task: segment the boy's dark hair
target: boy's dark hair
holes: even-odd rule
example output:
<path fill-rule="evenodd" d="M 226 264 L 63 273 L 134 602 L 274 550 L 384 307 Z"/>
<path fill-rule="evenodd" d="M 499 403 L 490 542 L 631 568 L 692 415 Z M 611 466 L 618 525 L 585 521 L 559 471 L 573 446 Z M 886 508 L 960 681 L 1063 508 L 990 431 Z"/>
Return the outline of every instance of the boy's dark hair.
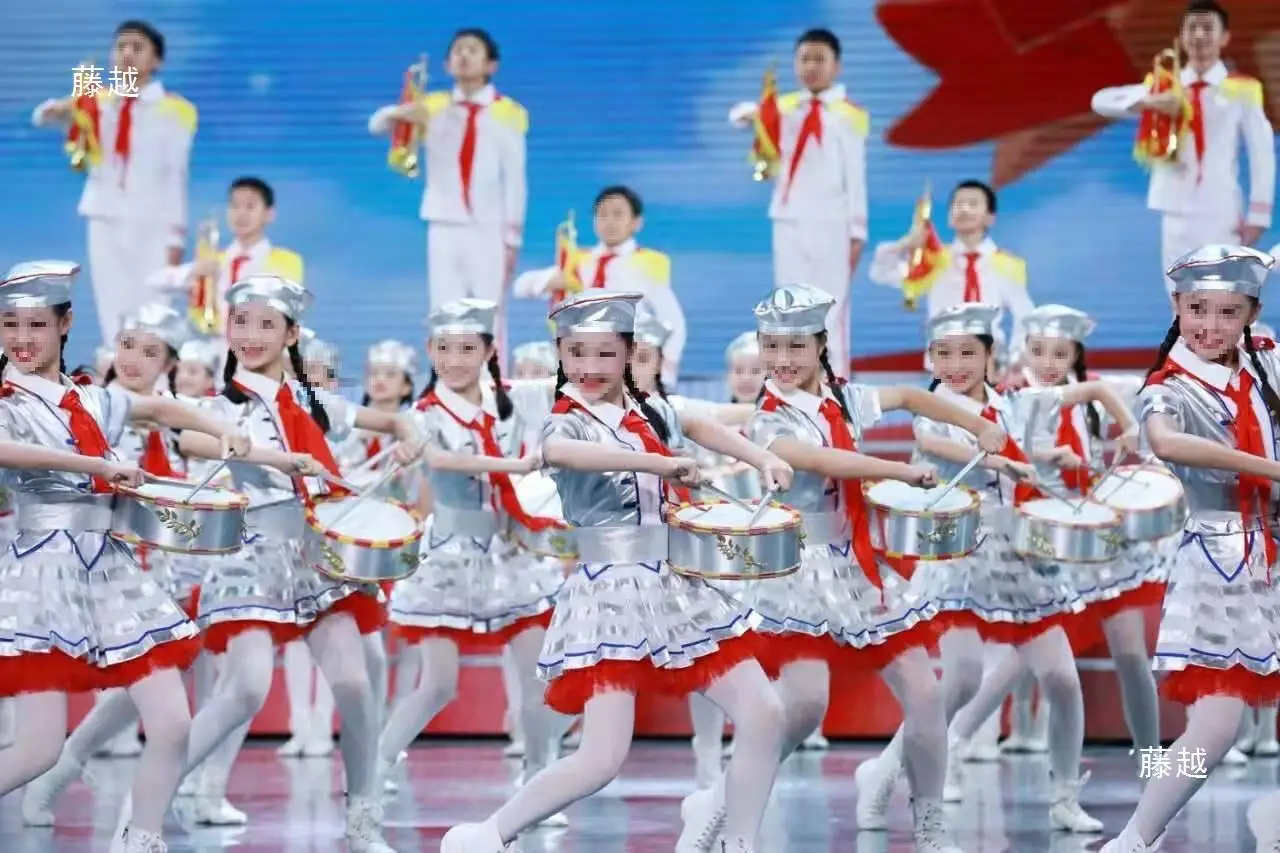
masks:
<path fill-rule="evenodd" d="M 840 59 L 842 55 L 842 48 L 840 40 L 831 30 L 824 28 L 813 28 L 803 32 L 796 42 L 797 48 L 805 44 L 815 44 L 824 45 L 831 49 L 836 59 Z"/>
<path fill-rule="evenodd" d="M 475 38 L 483 44 L 489 61 L 496 62 L 500 60 L 500 53 L 498 45 L 489 33 L 482 28 L 474 27 L 468 27 L 456 31 L 450 41 L 447 52 L 451 52 L 455 44 L 461 39 L 467 37 Z"/>
<path fill-rule="evenodd" d="M 125 21 L 118 26 L 114 34 L 116 38 L 125 33 L 135 33 L 141 35 L 151 43 L 158 59 L 163 60 L 165 56 L 165 41 L 163 35 L 152 25 L 144 21 L 136 19 L 131 19 Z"/>
<path fill-rule="evenodd" d="M 644 209 L 642 199 L 635 191 L 624 185 L 613 185 L 604 188 L 598 194 L 593 204 L 593 212 L 607 199 L 613 197 L 621 198 L 626 201 L 634 217 L 639 217 L 643 215 Z"/>
<path fill-rule="evenodd" d="M 228 191 L 229 195 L 239 189 L 246 189 L 256 192 L 261 198 L 266 208 L 273 208 L 275 204 L 275 196 L 273 188 L 263 179 L 253 176 L 243 176 L 234 180 L 231 184 Z"/>
<path fill-rule="evenodd" d="M 1212 14 L 1218 17 L 1224 30 L 1229 29 L 1229 14 L 1223 5 L 1213 0 L 1191 0 L 1184 11 L 1183 19 L 1193 14 Z"/>
<path fill-rule="evenodd" d="M 984 195 L 986 202 L 989 214 L 993 216 L 997 214 L 997 209 L 998 205 L 996 192 L 991 186 L 984 182 L 974 179 L 970 179 L 959 182 L 952 191 L 952 200 L 962 190 L 969 189 L 978 190 Z"/>

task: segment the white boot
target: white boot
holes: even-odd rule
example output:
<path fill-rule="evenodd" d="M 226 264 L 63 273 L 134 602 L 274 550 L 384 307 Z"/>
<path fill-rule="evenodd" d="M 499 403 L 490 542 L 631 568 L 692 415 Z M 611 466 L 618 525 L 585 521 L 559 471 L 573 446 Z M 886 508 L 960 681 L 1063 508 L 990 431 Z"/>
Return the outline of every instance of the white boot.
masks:
<path fill-rule="evenodd" d="M 333 717 L 331 708 L 324 708 L 315 712 L 310 721 L 308 735 L 304 741 L 302 749 L 302 756 L 310 758 L 328 757 L 334 752 Z"/>
<path fill-rule="evenodd" d="M 1127 825 L 1120 835 L 1104 844 L 1097 853 L 1153 853 L 1159 848 L 1162 836 L 1149 845 L 1144 842 L 1135 829 Z"/>
<path fill-rule="evenodd" d="M 1248 756 L 1243 752 L 1234 746 L 1232 746 L 1223 757 L 1221 764 L 1228 766 L 1240 767 L 1248 764 L 1249 760 Z"/>
<path fill-rule="evenodd" d="M 503 844 L 496 827 L 490 822 L 480 824 L 461 824 L 448 829 L 441 842 L 440 853 L 503 853 L 511 848 Z"/>
<path fill-rule="evenodd" d="M 1079 834 L 1101 833 L 1104 828 L 1103 823 L 1085 812 L 1079 802 L 1080 791 L 1087 782 L 1090 774 L 1086 773 L 1077 780 L 1069 780 L 1062 782 L 1054 781 L 1052 799 L 1049 813 L 1051 826 L 1056 830 Z"/>
<path fill-rule="evenodd" d="M 710 853 L 714 851 L 724 826 L 725 812 L 722 787 L 718 786 L 712 789 L 695 791 L 682 801 L 681 808 L 682 830 L 675 848 L 675 853 Z"/>
<path fill-rule="evenodd" d="M 124 832 L 119 842 L 123 853 L 167 853 L 168 848 L 160 835 L 148 832 L 132 827 L 127 827 Z M 112 842 L 114 847 L 116 842 Z M 116 853 L 113 848 L 112 853 Z"/>
<path fill-rule="evenodd" d="M 352 798 L 348 800 L 346 826 L 346 837 L 350 853 L 397 853 L 383 838 L 381 828 L 383 817 L 381 805 L 373 800 L 358 798 Z"/>
<path fill-rule="evenodd" d="M 304 709 L 291 710 L 291 716 L 295 717 L 291 724 L 291 737 L 277 749 L 277 753 L 280 757 L 291 758 L 301 757 L 305 746 L 310 736 L 310 718 Z"/>
<path fill-rule="evenodd" d="M 975 733 L 962 757 L 963 761 L 984 763 L 998 761 L 1000 757 L 1000 750 L 998 745 L 1001 721 L 1001 713 L 998 709 L 983 723 Z"/>
<path fill-rule="evenodd" d="M 805 751 L 825 751 L 829 749 L 829 742 L 822 733 L 821 727 L 813 732 L 800 744 L 799 749 Z"/>
<path fill-rule="evenodd" d="M 755 853 L 755 848 L 750 845 L 747 841 L 741 838 L 730 840 L 721 841 L 720 853 Z"/>
<path fill-rule="evenodd" d="M 227 784 L 230 770 L 223 771 L 206 763 L 199 771 L 195 783 L 195 792 L 193 800 L 193 818 L 196 825 L 209 826 L 243 826 L 247 824 L 247 815 L 232 805 L 226 798 Z"/>
<path fill-rule="evenodd" d="M 884 831 L 887 827 L 887 817 L 890 801 L 898 781 L 903 776 L 903 766 L 893 755 L 883 755 L 863 762 L 855 769 L 856 807 L 856 823 L 859 831 Z"/>
<path fill-rule="evenodd" d="M 948 832 L 941 802 L 934 800 L 913 800 L 912 805 L 914 820 L 913 840 L 915 853 L 961 853 L 951 840 Z"/>
<path fill-rule="evenodd" d="M 53 811 L 56 800 L 72 782 L 81 777 L 85 767 L 71 758 L 68 751 L 64 748 L 53 768 L 35 779 L 26 785 L 22 795 L 21 810 L 24 825 L 32 827 L 47 827 L 55 825 Z"/>

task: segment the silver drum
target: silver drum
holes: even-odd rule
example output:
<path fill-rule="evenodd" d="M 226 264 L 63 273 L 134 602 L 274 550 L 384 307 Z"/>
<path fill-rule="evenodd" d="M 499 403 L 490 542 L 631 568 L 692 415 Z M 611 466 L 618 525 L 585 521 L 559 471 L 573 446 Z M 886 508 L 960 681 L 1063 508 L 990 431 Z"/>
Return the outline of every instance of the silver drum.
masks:
<path fill-rule="evenodd" d="M 1115 560 L 1125 542 L 1120 516 L 1111 508 L 1095 501 L 1069 502 L 1054 498 L 1042 498 L 1025 502 L 1015 509 L 1013 545 L 1015 551 L 1022 556 L 1041 560 L 1065 563 L 1100 563 Z"/>
<path fill-rule="evenodd" d="M 799 513 L 785 506 L 773 505 L 766 509 L 753 527 L 745 527 L 753 512 L 736 504 L 724 502 L 700 502 L 676 508 L 668 515 L 668 561 L 672 570 L 683 575 L 711 580 L 750 580 L 785 576 L 796 572 L 801 565 L 803 541 L 802 520 Z"/>
<path fill-rule="evenodd" d="M 1162 467 L 1140 466 L 1120 466 L 1094 489 L 1093 499 L 1109 506 L 1120 515 L 1126 539 L 1137 542 L 1159 541 L 1179 533 L 1183 530 L 1187 516 L 1187 507 L 1184 490 L 1178 478 Z"/>
<path fill-rule="evenodd" d="M 898 481 L 887 480 L 864 484 L 863 490 L 867 506 L 873 547 L 892 558 L 908 557 L 923 561 L 951 560 L 966 556 L 977 549 L 981 525 L 980 509 L 981 501 L 977 493 L 968 487 L 956 486 L 934 508 L 926 509 L 933 502 L 938 491 L 920 488 Z"/>
<path fill-rule="evenodd" d="M 119 487 L 114 501 L 111 536 L 133 545 L 143 544 L 163 551 L 200 555 L 211 555 L 235 552 L 242 547 L 245 528 L 245 513 L 249 504 L 247 497 L 232 490 L 207 485 L 190 501 L 185 500 L 197 484 L 165 479 L 147 482 L 136 488 Z"/>
<path fill-rule="evenodd" d="M 372 583 L 401 580 L 415 573 L 420 562 L 419 545 L 423 532 L 422 518 L 409 506 L 386 498 L 341 496 L 320 498 L 305 511 L 305 520 L 308 528 L 304 542 L 304 559 L 311 568 L 335 580 Z"/>
<path fill-rule="evenodd" d="M 522 476 L 515 484 L 517 498 L 526 513 L 539 521 L 539 529 L 530 529 L 512 520 L 510 527 L 510 536 L 522 547 L 537 556 L 565 560 L 576 559 L 577 549 L 573 530 L 564 519 L 562 507 L 555 482 L 539 471 Z"/>

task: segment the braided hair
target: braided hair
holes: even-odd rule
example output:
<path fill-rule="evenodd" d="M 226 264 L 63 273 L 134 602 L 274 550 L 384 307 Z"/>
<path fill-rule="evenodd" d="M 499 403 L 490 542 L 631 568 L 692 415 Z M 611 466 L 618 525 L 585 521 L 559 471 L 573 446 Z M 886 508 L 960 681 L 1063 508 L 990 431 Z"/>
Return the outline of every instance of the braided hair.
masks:
<path fill-rule="evenodd" d="M 666 444 L 670 441 L 671 435 L 665 420 L 648 400 L 649 395 L 638 388 L 631 371 L 630 358 L 634 343 L 634 335 L 630 333 L 620 333 L 627 351 L 626 355 L 627 361 L 623 376 L 624 387 L 627 393 L 636 401 L 641 413 L 662 442 Z M 555 399 L 560 400 L 563 396 L 563 386 L 569 382 L 562 363 L 558 358 L 555 392 Z"/>
<path fill-rule="evenodd" d="M 328 414 L 316 395 L 315 390 L 306 377 L 305 364 L 297 342 L 288 345 L 287 351 L 290 367 L 297 382 L 301 383 L 308 405 L 310 414 L 323 433 L 329 433 L 331 426 Z M 232 382 L 238 369 L 238 360 L 234 352 L 229 349 L 224 366 L 222 395 L 235 404 L 247 403 L 249 398 Z M 297 324 L 291 319 L 285 318 L 290 329 Z"/>
<path fill-rule="evenodd" d="M 1088 381 L 1086 361 L 1086 348 L 1084 344 L 1077 342 L 1075 355 L 1072 366 L 1075 377 L 1081 383 Z M 1091 403 L 1085 406 L 1085 415 L 1088 432 L 1094 439 L 1101 440 L 1101 422 L 1096 406 Z"/>
<path fill-rule="evenodd" d="M 827 346 L 827 332 L 821 332 L 816 335 L 817 342 L 821 350 L 819 358 L 819 363 L 824 373 L 825 380 L 831 389 L 841 411 L 842 416 L 846 423 L 853 423 L 853 418 L 844 395 L 841 390 L 846 383 L 843 379 L 839 378 L 835 373 L 829 359 L 829 350 Z"/>
<path fill-rule="evenodd" d="M 1144 387 L 1149 383 L 1153 375 L 1162 368 L 1170 353 L 1181 335 L 1179 318 L 1175 317 L 1170 326 L 1159 348 L 1155 361 L 1147 372 L 1144 381 Z"/>
<path fill-rule="evenodd" d="M 494 400 L 499 420 L 507 422 L 514 413 L 514 408 L 503 382 L 498 354 L 496 350 L 490 357 L 487 363 L 487 368 L 494 384 Z M 424 399 L 434 391 L 438 380 L 438 375 L 433 365 L 428 379 L 418 399 Z M 481 334 L 481 338 L 486 347 L 492 347 L 494 342 L 494 336 L 487 334 Z"/>

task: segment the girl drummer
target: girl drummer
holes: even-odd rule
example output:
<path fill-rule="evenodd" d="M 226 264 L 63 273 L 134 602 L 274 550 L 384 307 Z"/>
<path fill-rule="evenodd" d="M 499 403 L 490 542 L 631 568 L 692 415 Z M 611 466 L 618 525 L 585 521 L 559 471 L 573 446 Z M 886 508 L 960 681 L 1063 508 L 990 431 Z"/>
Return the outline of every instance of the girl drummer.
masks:
<path fill-rule="evenodd" d="M 180 399 L 197 400 L 217 393 L 217 381 L 225 348 L 219 341 L 207 338 L 193 338 L 184 342 L 179 350 L 177 368 L 174 378 L 174 385 L 176 393 Z"/>
<path fill-rule="evenodd" d="M 329 580 L 302 562 L 300 551 L 305 531 L 303 503 L 332 490 L 324 478 L 338 475 L 325 433 L 341 438 L 354 427 L 394 435 L 401 443 L 394 457 L 405 463 L 417 456 L 418 433 L 408 417 L 351 405 L 327 391 L 284 376 L 287 362 L 299 378 L 307 375 L 298 347 L 299 323 L 312 297 L 300 284 L 264 274 L 238 281 L 228 292 L 228 351 L 224 368 L 224 389 L 206 405 L 229 418 L 240 418 L 294 476 L 283 476 L 261 465 L 235 462 L 228 466 L 237 487 L 251 500 L 246 523 L 254 535 L 237 554 L 219 559 L 202 584 L 200 618 L 210 650 L 227 653 L 225 676 L 208 705 L 200 710 L 193 724 L 188 766 L 200 761 L 229 735 L 242 740 L 248 723 L 263 705 L 271 682 L 275 645 L 304 637 L 334 694 L 342 725 L 341 751 L 347 779 L 347 841 L 354 853 L 389 853 L 380 831 L 381 807 L 374 794 L 377 714 L 365 656 L 359 652 L 358 634 L 380 630 L 385 618 L 376 586 Z M 184 432 L 179 446 L 200 453 L 202 448 Z"/>
<path fill-rule="evenodd" d="M 1154 668 L 1168 672 L 1161 689 L 1166 698 L 1188 705 L 1186 727 L 1168 754 L 1201 756 L 1196 773 L 1156 774 L 1146 783 L 1135 812 L 1119 837 L 1103 847 L 1104 853 L 1143 853 L 1155 849 L 1170 821 L 1192 797 L 1235 741 L 1244 707 L 1280 699 L 1280 575 L 1275 575 L 1275 482 L 1280 480 L 1274 431 L 1280 419 L 1280 401 L 1275 384 L 1280 368 L 1272 342 L 1255 340 L 1247 326 L 1257 319 L 1263 286 L 1275 259 L 1248 247 L 1210 245 L 1184 256 L 1170 267 L 1176 315 L 1140 397 L 1140 413 L 1151 449 L 1182 480 L 1190 514 L 1170 575 L 1155 654 Z M 1274 843 L 1278 829 L 1273 818 L 1254 828 L 1260 845 Z M 1262 800 L 1275 814 L 1275 798 Z"/>
<path fill-rule="evenodd" d="M 190 719 L 180 673 L 199 653 L 198 630 L 153 578 L 140 569 L 127 546 L 107 535 L 112 523 L 113 486 L 139 486 L 143 476 L 136 466 L 114 461 L 110 447 L 130 420 L 160 423 L 191 435 L 206 434 L 202 446 L 210 455 L 250 453 L 249 442 L 231 425 L 173 400 L 150 394 L 134 398 L 117 387 L 74 386 L 63 374 L 61 357 L 72 322 L 70 287 L 79 267 L 69 262 L 39 261 L 14 266 L 0 285 L 0 373 L 5 381 L 0 396 L 0 457 L 19 495 L 18 537 L 0 559 L 0 585 L 8 592 L 0 616 L 0 696 L 18 696 L 18 736 L 0 763 L 0 792 L 6 794 L 52 767 L 67 731 L 67 695 L 91 690 L 124 687 L 140 711 L 148 736 L 135 779 L 137 809 L 112 842 L 112 849 L 136 853 L 165 851 L 160 828 L 181 776 Z"/>
<path fill-rule="evenodd" d="M 940 822 L 945 734 L 941 695 L 925 648 L 936 635 L 929 622 L 936 612 L 931 602 L 907 595 L 910 588 L 873 553 L 862 487 L 863 478 L 889 478 L 926 486 L 935 482 L 932 469 L 876 459 L 856 453 L 857 442 L 885 411 L 906 408 L 979 432 L 985 446 L 996 448 L 1006 440 L 1001 428 L 921 390 L 902 387 L 876 388 L 838 381 L 827 359 L 825 323 L 833 297 L 809 287 L 793 285 L 779 288 L 755 308 L 762 358 L 768 376 L 758 409 L 746 428 L 753 442 L 771 449 L 801 472 L 783 501 L 805 515 L 806 555 L 800 571 L 786 578 L 757 581 L 742 588 L 741 597 L 765 618 L 760 630 L 769 634 L 765 660 L 775 676 L 787 713 L 784 755 L 797 748 L 825 717 L 832 668 L 864 667 L 880 669 L 902 705 L 910 734 L 907 758 L 914 800 L 916 849 L 933 853 L 949 848 Z M 688 808 L 705 816 L 715 804 L 701 792 L 690 797 L 707 804 Z"/>
<path fill-rule="evenodd" d="M 913 579 L 943 609 L 949 630 L 940 639 L 948 720 L 977 693 L 982 674 L 984 640 L 1015 645 L 1044 688 L 1060 732 L 1049 755 L 1055 788 L 1050 820 L 1057 829 L 1072 829 L 1092 823 L 1079 807 L 1079 767 L 1083 736 L 1083 700 L 1075 665 L 1063 624 L 1083 606 L 1067 572 L 1054 565 L 1026 561 L 1013 554 L 1009 541 L 1013 520 L 1011 505 L 1038 496 L 1028 483 L 1036 473 L 1024 450 L 1011 438 L 997 455 L 988 455 L 964 483 L 981 494 L 984 525 L 991 528 L 978 551 L 963 560 L 930 564 Z M 1059 408 L 1096 400 L 1122 425 L 1131 421 L 1122 399 L 1104 382 L 1084 382 L 1049 390 L 997 393 L 985 380 L 999 307 L 972 302 L 943 310 L 930 321 L 928 331 L 935 395 L 1002 425 L 1011 436 L 1023 435 L 1037 403 Z M 926 418 L 917 418 L 916 433 L 921 455 L 952 475 L 971 460 L 976 449 L 972 435 Z M 881 823 L 900 767 L 894 739 L 887 751 L 859 772 L 858 822 Z M 949 761 L 945 799 L 952 800 L 962 797 L 961 761 Z M 1133 450 L 1132 434 L 1123 443 Z"/>
<path fill-rule="evenodd" d="M 722 786 L 727 792 L 726 851 L 752 852 L 779 760 L 781 740 L 781 708 L 754 656 L 760 649 L 759 637 L 749 632 L 755 616 L 709 585 L 671 572 L 666 563 L 667 530 L 662 517 L 663 486 L 693 486 L 699 481 L 695 464 L 672 452 L 684 449 L 685 431 L 669 404 L 637 394 L 629 366 L 638 295 L 590 291 L 565 301 L 553 313 L 560 359 L 559 398 L 545 429 L 544 453 L 558 485 L 566 519 L 576 528 L 580 565 L 559 594 L 538 667 L 551 707 L 564 714 L 584 714 L 582 747 L 529 780 L 511 800 L 483 823 L 454 826 L 443 839 L 442 853 L 498 853 L 524 829 L 603 787 L 618 774 L 633 735 L 636 694 L 651 691 L 680 695 L 699 689 L 725 708 L 735 725 L 738 747 Z M 712 450 L 750 460 L 772 484 L 790 485 L 791 470 L 774 456 L 711 421 L 692 418 L 685 425 L 689 437 Z"/>
<path fill-rule="evenodd" d="M 380 767 L 385 771 L 456 694 L 459 675 L 459 644 L 465 640 L 498 649 L 510 645 L 521 683 L 521 720 L 526 739 L 526 775 L 531 776 L 549 762 L 551 718 L 541 700 L 536 677 L 537 658 L 556 593 L 564 580 L 557 562 L 541 560 L 504 539 L 509 524 L 537 530 L 550 522 L 529 515 L 519 502 L 511 476 L 533 471 L 541 464 L 537 454 L 522 454 L 524 428 L 507 397 L 494 344 L 498 304 L 483 300 L 466 299 L 443 305 L 428 317 L 428 347 L 433 369 L 415 413 L 424 436 L 434 514 L 422 564 L 414 575 L 398 583 L 391 599 L 391 629 L 420 661 L 421 675 L 415 689 L 396 703 L 380 742 Z"/>

